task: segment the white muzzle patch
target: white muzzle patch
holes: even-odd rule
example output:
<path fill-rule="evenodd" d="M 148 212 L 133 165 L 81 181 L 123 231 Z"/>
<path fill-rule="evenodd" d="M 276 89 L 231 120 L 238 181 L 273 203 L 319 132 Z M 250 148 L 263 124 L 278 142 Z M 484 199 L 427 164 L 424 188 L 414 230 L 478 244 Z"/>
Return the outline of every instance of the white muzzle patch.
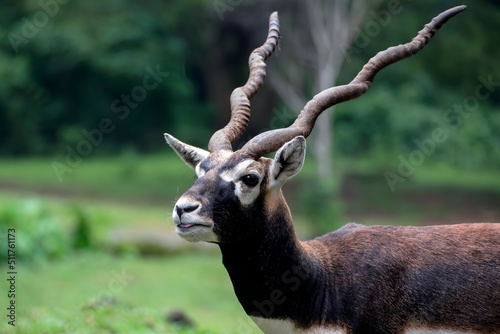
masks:
<path fill-rule="evenodd" d="M 199 215 L 203 204 L 188 197 L 181 197 L 177 202 L 174 208 L 172 215 L 173 220 L 176 225 L 176 231 L 179 236 L 188 241 L 193 242 L 203 241 L 208 242 L 218 242 L 219 240 L 213 231 L 213 222 L 210 218 Z"/>

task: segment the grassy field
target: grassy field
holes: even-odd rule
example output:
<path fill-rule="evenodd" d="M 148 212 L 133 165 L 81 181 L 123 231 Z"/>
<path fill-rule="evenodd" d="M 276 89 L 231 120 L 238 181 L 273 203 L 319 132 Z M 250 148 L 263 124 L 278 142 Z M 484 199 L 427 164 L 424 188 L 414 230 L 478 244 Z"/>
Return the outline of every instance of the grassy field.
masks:
<path fill-rule="evenodd" d="M 201 333 L 259 333 L 255 326 L 251 324 L 238 303 L 217 249 L 194 249 L 159 257 L 142 257 L 132 250 L 116 255 L 109 246 L 110 232 L 116 229 L 128 229 L 172 233 L 171 211 L 177 197 L 185 191 L 194 180 L 193 173 L 175 155 L 98 157 L 85 160 L 59 181 L 48 158 L 11 160 L 0 160 L 0 211 L 31 199 L 35 203 L 40 203 L 59 226 L 60 232 L 69 240 L 75 229 L 75 208 L 85 213 L 90 225 L 93 248 L 82 251 L 64 250 L 64 255 L 54 259 L 24 260 L 18 263 L 17 298 L 17 325 L 14 331 L 4 319 L 0 324 L 0 333 Z M 384 166 L 353 164 L 347 162 L 337 162 L 337 175 L 343 175 L 339 187 L 341 195 L 333 199 L 340 208 L 340 226 L 351 221 L 367 224 L 427 224 L 472 221 L 500 221 L 500 179 L 496 171 L 475 172 L 459 171 L 441 166 L 429 166 L 419 169 L 393 192 L 389 189 L 383 176 Z M 304 194 L 312 193 L 311 205 L 316 206 L 315 190 L 309 187 L 316 168 L 308 160 L 302 173 L 285 186 L 284 192 L 292 208 L 299 236 L 304 239 L 315 236 L 315 229 L 302 203 Z M 198 325 L 195 330 L 178 328 L 165 320 L 169 312 L 180 309 Z M 9 305 L 6 293 L 1 294 L 0 305 Z M 19 223 L 22 231 L 29 222 L 21 216 Z M 6 292 L 7 280 L 1 278 L 0 289 Z M 21 248 L 21 234 L 18 241 Z"/>
<path fill-rule="evenodd" d="M 71 172 L 59 173 L 59 178 L 52 165 L 55 160 L 48 158 L 32 158 L 0 160 L 0 188 L 11 191 L 26 192 L 34 192 L 39 194 L 63 197 L 83 197 L 97 199 L 127 200 L 144 204 L 151 203 L 158 204 L 176 196 L 193 182 L 194 173 L 182 163 L 178 157 L 173 155 L 159 156 L 161 155 L 139 156 L 124 155 L 120 157 L 100 157 L 83 160 L 79 166 L 71 168 Z"/>
<path fill-rule="evenodd" d="M 217 253 L 204 254 L 198 253 L 179 255 L 169 258 L 114 257 L 96 253 L 87 253 L 73 256 L 69 259 L 30 266 L 26 265 L 19 266 L 17 288 L 19 292 L 16 330 L 9 330 L 5 320 L 0 325 L 0 330 L 9 333 L 163 333 L 183 332 L 166 322 L 167 313 L 180 309 L 198 325 L 198 333 L 235 333 L 238 327 L 243 325 L 250 330 L 254 328 L 247 323 L 246 316 L 235 298 L 227 275 L 221 264 Z"/>
<path fill-rule="evenodd" d="M 218 249 L 188 250 L 163 257 L 143 257 L 133 252 L 118 254 L 109 253 L 106 247 L 109 231 L 115 228 L 137 228 L 141 230 L 172 231 L 174 225 L 169 223 L 169 215 L 164 208 L 145 205 L 133 205 L 80 199 L 79 203 L 91 218 L 93 239 L 98 244 L 96 249 L 77 251 L 68 251 L 56 259 L 40 259 L 36 257 L 18 261 L 16 288 L 17 318 L 15 330 L 4 321 L 0 325 L 0 333 L 206 333 L 234 333 L 241 325 L 250 333 L 259 333 L 253 325 L 249 323 L 233 292 L 228 276 L 222 265 Z M 73 228 L 71 209 L 76 199 L 69 200 L 56 197 L 47 197 L 42 200 L 33 198 L 26 199 L 23 195 L 2 192 L 0 196 L 0 210 L 16 203 L 35 202 L 41 203 L 46 211 L 50 212 L 50 217 L 56 217 L 61 229 L 69 240 Z M 196 323 L 196 330 L 181 329 L 166 322 L 168 313 L 176 310 L 181 310 Z M 17 228 L 17 249 L 22 246 L 23 238 L 22 229 Z M 9 300 L 3 292 L 0 299 L 2 305 L 8 305 Z M 2 291 L 8 291 L 7 281 L 2 279 L 0 286 Z"/>

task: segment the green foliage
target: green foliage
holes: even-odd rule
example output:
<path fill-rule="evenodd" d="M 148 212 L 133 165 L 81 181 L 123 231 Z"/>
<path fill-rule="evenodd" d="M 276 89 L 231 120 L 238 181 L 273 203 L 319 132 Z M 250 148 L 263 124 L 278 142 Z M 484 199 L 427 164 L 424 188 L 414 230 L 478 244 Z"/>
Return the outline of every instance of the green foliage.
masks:
<path fill-rule="evenodd" d="M 0 231 L 2 240 L 7 240 L 7 229 L 15 229 L 15 245 L 16 259 L 21 261 L 34 262 L 51 259 L 61 259 L 67 256 L 74 249 L 90 249 L 96 246 L 93 240 L 92 227 L 96 222 L 92 220 L 86 211 L 77 205 L 65 205 L 62 209 L 69 214 L 63 215 L 51 209 L 46 201 L 36 198 L 25 198 L 21 199 L 8 201 L 0 207 Z M 1 242 L 1 258 L 5 258 L 7 254 L 7 243 Z"/>
<path fill-rule="evenodd" d="M 499 5 L 489 1 L 475 1 L 470 3 L 466 2 L 468 9 L 443 26 L 424 49 L 415 56 L 383 69 L 376 77 L 370 90 L 362 97 L 336 107 L 334 141 L 337 156 L 375 162 L 390 166 L 398 163 L 398 155 L 407 156 L 419 147 L 417 143 L 432 137 L 432 131 L 440 127 L 446 134 L 446 140 L 436 145 L 435 150 L 426 159 L 426 163 L 445 163 L 464 169 L 498 169 L 500 165 L 500 156 L 497 148 L 500 141 L 500 120 L 498 115 L 500 68 L 497 58 L 500 51 L 499 44 L 491 43 L 500 17 Z M 401 12 L 389 17 L 387 25 L 381 28 L 379 33 L 370 35 L 367 43 L 361 48 L 358 44 L 351 62 L 346 62 L 341 74 L 341 83 L 350 81 L 370 57 L 390 46 L 409 41 L 415 34 L 432 16 L 449 7 L 449 2 L 426 0 L 417 2 L 400 2 Z M 374 11 L 387 10 L 387 3 L 383 2 Z M 377 22 L 370 13 L 365 20 Z M 484 81 L 494 82 L 489 88 L 485 87 Z M 360 28 L 366 34 L 364 23 Z"/>
<path fill-rule="evenodd" d="M 163 145 L 161 135 L 166 129 L 181 128 L 187 138 L 204 133 L 204 123 L 212 113 L 206 101 L 199 99 L 200 92 L 186 73 L 199 70 L 198 50 L 205 48 L 204 39 L 195 38 L 210 33 L 205 17 L 199 9 L 204 7 L 204 1 L 189 1 L 137 3 L 130 0 L 120 0 L 103 2 L 83 2 L 73 1 L 57 6 L 57 13 L 50 16 L 44 25 L 36 24 L 36 18 L 49 12 L 38 1 L 26 0 L 11 3 L 3 12 L 8 12 L 9 20 L 1 20 L 0 29 L 6 36 L 0 45 L 0 74 L 6 79 L 0 89 L 0 139 L 3 143 L 0 154 L 54 153 L 65 154 L 67 145 L 74 149 L 79 142 L 87 139 L 81 131 L 99 128 L 100 120 L 109 118 L 113 123 L 113 131 L 104 134 L 105 140 L 99 146 L 99 152 L 118 152 L 127 145 L 147 150 Z M 151 72 L 163 73 L 158 81 Z"/>
<path fill-rule="evenodd" d="M 75 249 L 90 249 L 93 245 L 91 229 L 91 223 L 89 215 L 81 208 L 77 206 L 73 208 L 75 220 L 75 226 L 72 235 L 72 247 Z"/>
<path fill-rule="evenodd" d="M 0 226 L 2 234 L 6 234 L 8 229 L 15 229 L 16 241 L 15 245 L 16 259 L 34 261 L 49 259 L 62 258 L 67 254 L 70 248 L 66 232 L 63 228 L 62 224 L 57 216 L 52 215 L 43 202 L 37 199 L 27 199 L 22 201 L 9 203 L 0 208 Z M 2 242 L 2 246 L 1 257 L 3 258 L 7 256 L 6 243 Z M 7 236 L 1 235 L 2 240 L 6 240 Z"/>
<path fill-rule="evenodd" d="M 497 148 L 500 138 L 496 129 L 500 128 L 500 117 L 489 101 L 478 101 L 477 107 L 469 108 L 465 101 L 469 98 L 448 92 L 443 93 L 453 102 L 448 105 L 428 105 L 429 89 L 423 89 L 417 84 L 404 84 L 395 89 L 380 83 L 375 85 L 366 95 L 348 105 L 342 105 L 337 108 L 335 128 L 335 150 L 339 156 L 373 161 L 380 165 L 387 167 L 397 165 L 399 155 L 407 158 L 415 150 L 425 151 L 425 163 L 440 163 L 445 162 L 455 167 L 466 169 L 498 169 L 500 165 L 500 156 Z M 437 130 L 443 133 L 442 140 L 435 141 L 433 133 Z M 426 142 L 430 145 L 427 151 L 422 149 Z M 392 107 L 395 99 L 399 104 L 397 108 Z M 458 112 L 459 107 L 463 115 Z"/>

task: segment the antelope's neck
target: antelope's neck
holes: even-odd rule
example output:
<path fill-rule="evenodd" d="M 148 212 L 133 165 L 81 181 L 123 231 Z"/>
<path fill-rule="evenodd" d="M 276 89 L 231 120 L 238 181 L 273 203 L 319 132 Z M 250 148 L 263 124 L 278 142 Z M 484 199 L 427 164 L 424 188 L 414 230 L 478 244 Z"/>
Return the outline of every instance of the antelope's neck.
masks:
<path fill-rule="evenodd" d="M 273 233 L 269 233 L 266 238 L 257 243 L 239 244 L 220 244 L 224 265 L 228 272 L 238 299 L 248 315 L 259 318 L 280 319 L 286 318 L 293 319 L 302 327 L 308 327 L 322 319 L 323 306 L 326 302 L 324 292 L 328 290 L 326 277 L 321 265 L 312 252 L 306 250 L 304 246 L 296 237 L 291 224 L 286 224 L 288 230 L 284 231 L 282 223 L 280 230 Z M 310 314 L 318 315 L 316 319 L 311 319 Z"/>

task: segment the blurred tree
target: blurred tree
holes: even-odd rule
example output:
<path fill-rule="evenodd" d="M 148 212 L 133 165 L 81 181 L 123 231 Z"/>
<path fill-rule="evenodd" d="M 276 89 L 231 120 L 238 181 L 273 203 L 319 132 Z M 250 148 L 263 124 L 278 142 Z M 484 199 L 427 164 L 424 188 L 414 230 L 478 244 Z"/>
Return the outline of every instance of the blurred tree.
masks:
<path fill-rule="evenodd" d="M 283 34 L 282 43 L 285 52 L 280 57 L 279 65 L 274 67 L 270 76 L 270 81 L 276 91 L 285 103 L 298 113 L 313 96 L 323 90 L 335 85 L 342 65 L 346 59 L 345 55 L 353 40 L 367 8 L 364 0 L 338 0 L 332 1 L 314 0 L 294 1 L 294 6 L 282 16 L 282 26 Z M 333 177 L 332 170 L 332 138 L 333 106 L 331 110 L 325 111 L 317 120 L 314 133 L 313 152 L 318 168 L 318 178 L 329 184 Z"/>
<path fill-rule="evenodd" d="M 439 128 L 447 134 L 444 143 L 437 143 L 432 153 L 425 156 L 425 161 L 453 164 L 462 168 L 485 169 L 500 168 L 497 146 L 500 140 L 499 119 L 496 109 L 498 105 L 500 81 L 500 67 L 496 59 L 500 53 L 500 47 L 492 41 L 500 19 L 500 5 L 488 1 L 469 2 L 467 10 L 455 19 L 450 21 L 443 28 L 417 56 L 390 66 L 379 73 L 368 93 L 359 99 L 337 106 L 335 150 L 339 155 L 374 161 L 382 167 L 397 167 L 400 156 L 407 159 L 412 152 L 421 150 L 419 144 L 432 137 L 432 131 Z M 402 13 L 392 16 L 388 25 L 366 40 L 361 48 L 355 43 L 350 52 L 353 61 L 347 63 L 340 75 L 340 82 L 349 82 L 368 59 L 377 52 L 392 45 L 406 42 L 432 16 L 450 7 L 449 1 L 426 1 L 401 3 Z M 387 4 L 382 3 L 377 11 L 386 9 Z M 360 26 L 366 31 L 368 24 L 364 23 Z"/>
<path fill-rule="evenodd" d="M 98 146 L 106 151 L 119 151 L 126 146 L 135 146 L 143 150 L 150 150 L 163 144 L 162 133 L 167 129 L 175 127 L 187 138 L 197 138 L 206 131 L 205 122 L 212 113 L 209 103 L 202 96 L 202 88 L 193 83 L 188 73 L 196 70 L 200 65 L 197 53 L 209 47 L 205 44 L 210 31 L 209 20 L 198 7 L 209 1 L 178 1 L 168 4 L 157 0 L 139 4 L 130 0 L 116 0 L 104 2 L 71 2 L 64 4 L 54 1 L 26 1 L 12 2 L 9 10 L 17 17 L 1 30 L 8 32 L 0 47 L 0 72 L 6 79 L 0 89 L 1 130 L 2 152 L 14 154 L 63 152 L 67 145 L 74 147 L 79 141 L 87 139 L 84 133 L 98 128 L 102 119 L 109 118 L 113 124 L 113 130 Z"/>
<path fill-rule="evenodd" d="M 335 86 L 342 65 L 346 59 L 346 52 L 350 46 L 367 9 L 367 5 L 364 0 L 309 0 L 305 1 L 294 1 L 292 6 L 281 15 L 282 40 L 281 41 L 283 53 L 275 66 L 271 67 L 270 82 L 285 104 L 298 113 L 313 96 L 325 89 Z M 333 107 L 322 113 L 318 119 L 311 137 L 313 138 L 312 152 L 317 164 L 317 175 L 302 191 L 304 197 L 301 201 L 304 211 L 315 223 L 315 234 L 322 234 L 339 226 L 327 226 L 326 221 L 337 225 L 340 218 L 340 210 L 336 207 L 332 210 L 338 201 L 339 184 L 335 182 L 332 168 L 333 140 L 332 126 L 333 122 Z"/>
<path fill-rule="evenodd" d="M 332 7 L 336 2 L 325 3 L 321 14 L 307 13 L 306 3 L 278 0 L 270 2 L 252 1 L 241 2 L 202 0 L 149 1 L 115 0 L 100 2 L 66 2 L 51 0 L 5 0 L 0 13 L 0 95 L 0 154 L 66 154 L 67 147 L 73 148 L 98 130 L 102 120 L 109 119 L 113 130 L 93 138 L 95 152 L 112 153 L 135 150 L 139 153 L 165 147 L 160 134 L 175 128 L 176 135 L 193 144 L 205 147 L 211 133 L 226 122 L 229 111 L 228 97 L 232 88 L 243 83 L 248 73 L 245 62 L 251 50 L 260 43 L 267 27 L 267 15 L 277 7 L 283 24 L 283 52 L 269 59 L 270 81 L 285 81 L 279 94 L 283 102 L 291 108 L 299 110 L 303 107 L 288 82 L 303 81 L 307 83 L 299 92 L 309 98 L 321 89 L 320 82 L 331 80 L 331 85 L 349 82 L 371 56 L 389 46 L 406 42 L 433 16 L 450 6 L 450 1 L 423 0 L 418 2 L 390 0 L 373 3 L 358 28 L 336 29 L 350 15 Z M 398 163 L 398 156 L 407 156 L 439 126 L 447 132 L 447 141 L 436 148 L 426 161 L 445 162 L 466 168 L 500 168 L 500 117 L 499 113 L 500 45 L 494 42 L 500 23 L 500 6 L 491 0 L 466 1 L 468 10 L 448 23 L 419 55 L 385 69 L 377 77 L 372 88 L 362 98 L 336 107 L 335 124 L 319 120 L 318 124 L 335 126 L 334 150 L 326 149 L 336 155 L 391 166 Z M 263 90 L 252 102 L 254 112 L 249 133 L 269 126 L 267 118 L 277 97 Z M 318 41 L 313 37 L 302 43 L 297 39 L 323 24 L 329 32 L 318 34 L 332 52 L 321 56 L 313 50 Z M 332 44 L 336 34 L 347 36 L 351 46 Z M 400 8 L 387 19 L 383 15 L 391 6 Z M 304 80 L 294 78 L 302 69 L 309 69 Z M 300 51 L 293 62 L 288 58 L 294 50 Z M 459 114 L 456 106 L 462 107 L 467 113 Z M 323 18 L 308 23 L 310 16 Z"/>

